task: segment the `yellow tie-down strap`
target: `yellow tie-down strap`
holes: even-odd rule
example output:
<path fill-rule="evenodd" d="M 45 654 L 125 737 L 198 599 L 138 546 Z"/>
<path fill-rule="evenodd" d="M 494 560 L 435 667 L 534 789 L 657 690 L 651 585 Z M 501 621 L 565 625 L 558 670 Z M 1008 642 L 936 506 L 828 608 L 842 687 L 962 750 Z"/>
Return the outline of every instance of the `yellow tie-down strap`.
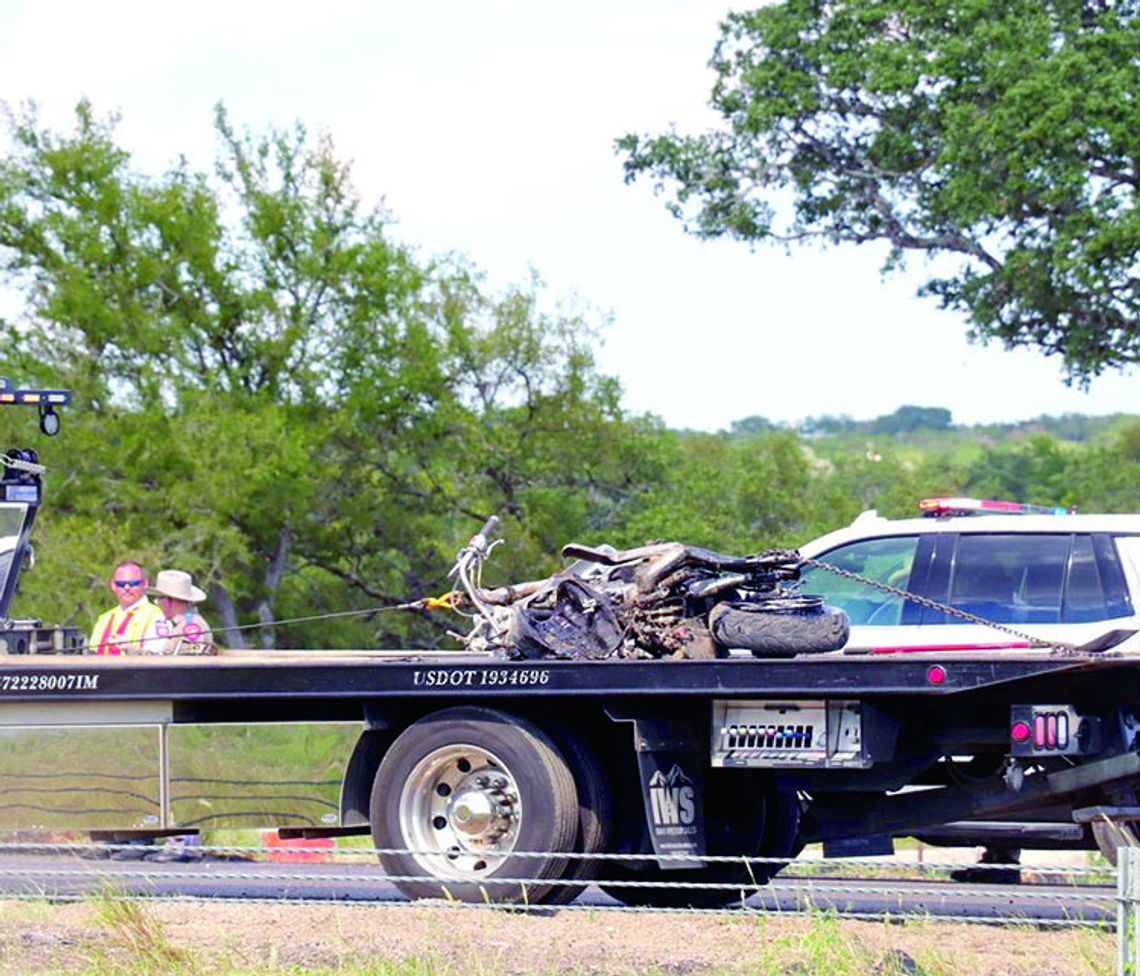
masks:
<path fill-rule="evenodd" d="M 423 609 L 430 610 L 455 610 L 463 599 L 463 594 L 459 591 L 453 590 L 436 597 L 427 597 L 417 602 L 417 606 Z"/>

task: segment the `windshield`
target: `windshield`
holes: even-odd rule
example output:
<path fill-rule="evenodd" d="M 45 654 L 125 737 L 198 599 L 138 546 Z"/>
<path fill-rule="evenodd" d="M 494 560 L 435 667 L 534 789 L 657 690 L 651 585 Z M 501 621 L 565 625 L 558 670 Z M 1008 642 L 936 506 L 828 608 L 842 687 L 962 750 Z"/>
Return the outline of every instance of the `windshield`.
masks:
<path fill-rule="evenodd" d="M 18 562 L 15 558 L 17 547 L 27 514 L 27 506 L 20 504 L 0 503 L 0 618 L 4 617 L 7 611 L 7 601 L 13 588 L 15 574 L 19 568 Z"/>

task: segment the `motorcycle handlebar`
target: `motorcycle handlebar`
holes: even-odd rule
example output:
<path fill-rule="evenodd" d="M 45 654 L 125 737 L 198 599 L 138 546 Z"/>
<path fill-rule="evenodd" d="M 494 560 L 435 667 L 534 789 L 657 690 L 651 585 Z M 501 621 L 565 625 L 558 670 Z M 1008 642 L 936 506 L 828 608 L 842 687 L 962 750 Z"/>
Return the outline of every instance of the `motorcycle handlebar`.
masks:
<path fill-rule="evenodd" d="M 468 543 L 468 547 L 481 550 L 485 550 L 487 546 L 492 540 L 495 533 L 500 524 L 500 519 L 496 516 L 492 514 L 486 521 L 477 534 L 472 537 Z"/>
<path fill-rule="evenodd" d="M 448 574 L 449 578 L 458 577 L 462 579 L 464 571 L 469 567 L 480 562 L 487 557 L 491 547 L 492 538 L 500 523 L 499 517 L 493 515 L 488 518 L 479 531 L 472 537 L 458 554 L 456 562 Z"/>

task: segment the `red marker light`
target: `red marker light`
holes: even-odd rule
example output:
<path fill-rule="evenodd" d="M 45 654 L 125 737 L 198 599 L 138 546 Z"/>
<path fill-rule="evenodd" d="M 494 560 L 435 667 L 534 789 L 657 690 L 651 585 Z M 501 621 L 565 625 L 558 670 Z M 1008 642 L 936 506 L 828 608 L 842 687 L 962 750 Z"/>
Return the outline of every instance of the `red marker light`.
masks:
<path fill-rule="evenodd" d="M 934 685 L 940 685 L 945 682 L 947 675 L 946 669 L 940 665 L 933 665 L 927 669 L 926 675 L 928 683 Z"/>
<path fill-rule="evenodd" d="M 1021 721 L 1013 723 L 1010 729 L 1011 739 L 1017 743 L 1026 742 L 1030 737 L 1032 730 L 1028 722 Z"/>

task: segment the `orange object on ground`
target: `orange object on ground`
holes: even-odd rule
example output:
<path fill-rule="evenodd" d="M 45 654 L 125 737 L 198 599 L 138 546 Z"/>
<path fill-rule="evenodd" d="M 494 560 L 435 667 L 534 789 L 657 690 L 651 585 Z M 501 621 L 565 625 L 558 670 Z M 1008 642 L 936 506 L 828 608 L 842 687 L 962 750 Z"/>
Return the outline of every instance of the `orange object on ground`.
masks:
<path fill-rule="evenodd" d="M 326 862 L 331 861 L 331 856 L 326 852 L 336 847 L 334 838 L 296 838 L 282 839 L 277 830 L 268 830 L 263 833 L 263 846 L 269 849 L 268 860 L 272 862 L 285 863 Z"/>

